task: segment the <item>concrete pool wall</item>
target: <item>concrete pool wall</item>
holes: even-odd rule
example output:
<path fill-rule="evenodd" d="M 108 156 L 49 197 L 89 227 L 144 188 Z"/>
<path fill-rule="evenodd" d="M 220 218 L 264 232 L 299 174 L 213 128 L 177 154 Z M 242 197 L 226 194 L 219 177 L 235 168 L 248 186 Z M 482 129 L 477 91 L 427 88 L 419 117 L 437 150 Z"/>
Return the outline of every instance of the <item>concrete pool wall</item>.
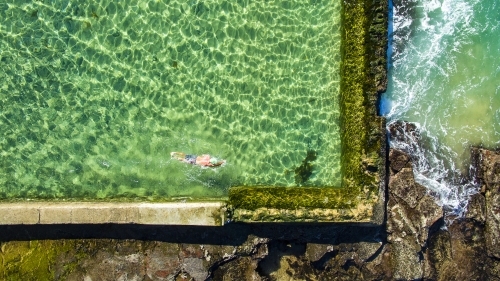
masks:
<path fill-rule="evenodd" d="M 225 221 L 258 222 L 339 222 L 381 224 L 385 216 L 386 152 L 385 119 L 377 115 L 377 103 L 380 93 L 384 91 L 387 83 L 386 64 L 388 2 L 384 0 L 376 1 L 366 0 L 342 1 L 342 36 L 341 91 L 340 106 L 341 110 L 342 168 L 342 187 L 306 187 L 242 186 L 230 188 L 228 201 L 186 202 L 7 202 L 0 204 L 0 224 L 80 224 L 125 223 L 150 224 L 206 225 L 223 225 Z"/>
<path fill-rule="evenodd" d="M 155 203 L 146 203 L 88 202 L 14 202 L 0 204 L 0 216 L 1 224 L 103 224 L 107 223 L 126 224 L 163 225 L 192 225 L 219 226 L 224 224 L 226 214 L 223 202 Z"/>

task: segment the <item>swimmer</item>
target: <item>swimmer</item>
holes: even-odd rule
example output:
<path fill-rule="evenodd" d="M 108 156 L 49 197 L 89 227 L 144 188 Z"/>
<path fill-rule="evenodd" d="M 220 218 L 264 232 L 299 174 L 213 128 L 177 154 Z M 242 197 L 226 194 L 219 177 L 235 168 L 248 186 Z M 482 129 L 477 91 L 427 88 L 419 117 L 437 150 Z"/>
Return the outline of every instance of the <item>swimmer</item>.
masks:
<path fill-rule="evenodd" d="M 181 152 L 170 152 L 171 158 L 174 158 L 182 162 L 197 165 L 204 167 L 217 167 L 222 165 L 226 163 L 226 161 L 225 160 L 210 156 L 209 154 L 204 154 L 200 156 L 190 154 L 186 154 Z"/>

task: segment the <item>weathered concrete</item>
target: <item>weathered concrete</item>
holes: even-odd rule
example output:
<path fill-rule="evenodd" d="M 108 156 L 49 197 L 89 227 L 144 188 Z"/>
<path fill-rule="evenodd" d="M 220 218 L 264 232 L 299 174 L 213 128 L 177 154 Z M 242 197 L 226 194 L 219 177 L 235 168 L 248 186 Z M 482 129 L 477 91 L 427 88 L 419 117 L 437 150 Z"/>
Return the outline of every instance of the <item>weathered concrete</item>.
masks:
<path fill-rule="evenodd" d="M 4 203 L 0 204 L 0 224 L 8 225 L 21 224 L 103 224 L 107 223 L 128 224 L 179 225 L 196 225 L 219 226 L 224 224 L 225 218 L 224 202 L 165 203 L 120 203 L 98 202 L 17 202 L 15 203 Z"/>

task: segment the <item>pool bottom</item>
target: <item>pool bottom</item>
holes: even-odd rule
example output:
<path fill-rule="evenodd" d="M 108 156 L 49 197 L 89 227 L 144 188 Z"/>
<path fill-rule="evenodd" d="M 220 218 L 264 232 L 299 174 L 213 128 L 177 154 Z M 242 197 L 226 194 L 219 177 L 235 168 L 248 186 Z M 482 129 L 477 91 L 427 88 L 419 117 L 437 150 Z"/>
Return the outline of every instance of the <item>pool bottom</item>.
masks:
<path fill-rule="evenodd" d="M 340 49 L 340 1 L 300 1 L 291 6 L 267 1 L 203 1 L 199 6 L 183 1 L 138 1 L 128 5 L 102 0 L 91 3 L 56 0 L 49 3 L 16 1 L 0 5 L 0 32 L 2 51 L 0 58 L 0 104 L 5 105 L 0 113 L 0 148 L 0 199 L 26 198 L 37 199 L 141 197 L 147 200 L 151 197 L 165 198 L 183 196 L 195 198 L 226 196 L 229 186 L 264 184 L 295 186 L 294 169 L 300 165 L 309 149 L 317 150 L 316 170 L 307 185 L 333 185 L 340 181 L 340 143 L 338 123 L 338 102 Z M 222 169 L 212 170 L 183 165 L 170 160 L 172 150 L 193 154 L 209 154 L 226 159 L 228 164 Z"/>

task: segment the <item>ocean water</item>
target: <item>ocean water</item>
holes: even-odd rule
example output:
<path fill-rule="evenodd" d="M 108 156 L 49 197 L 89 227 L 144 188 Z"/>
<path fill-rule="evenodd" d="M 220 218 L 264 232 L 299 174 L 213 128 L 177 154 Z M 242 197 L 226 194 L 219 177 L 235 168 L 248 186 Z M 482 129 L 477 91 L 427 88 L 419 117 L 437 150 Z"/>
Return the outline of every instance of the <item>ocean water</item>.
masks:
<path fill-rule="evenodd" d="M 440 203 L 455 213 L 462 213 L 470 194 L 477 192 L 477 187 L 466 177 L 470 164 L 470 147 L 475 144 L 494 149 L 500 147 L 500 3 L 496 0 L 395 0 L 393 4 L 390 35 L 392 46 L 389 51 L 390 58 L 389 73 L 390 79 L 388 91 L 382 98 L 381 112 L 388 117 L 389 121 L 402 120 L 416 122 L 422 134 L 422 142 L 419 150 L 412 152 L 418 161 L 415 163 L 416 177 L 417 181 L 429 188 L 429 192 L 437 197 Z M 393 142 L 390 146 L 404 148 L 404 144 Z"/>
<path fill-rule="evenodd" d="M 338 105 L 340 46 L 340 1 L 314 0 L 282 1 L 217 0 L 159 1 L 80 1 L 76 0 L 26 1 L 0 1 L 0 194 L 0 199 L 19 198 L 200 197 L 204 198 L 225 196 L 230 186 L 259 184 L 295 186 L 294 169 L 301 164 L 310 149 L 317 152 L 313 173 L 306 185 L 314 186 L 338 186 L 340 182 L 340 143 L 338 121 Z M 206 169 L 169 159 L 172 151 L 200 154 L 208 153 L 228 161 L 223 167 Z"/>

